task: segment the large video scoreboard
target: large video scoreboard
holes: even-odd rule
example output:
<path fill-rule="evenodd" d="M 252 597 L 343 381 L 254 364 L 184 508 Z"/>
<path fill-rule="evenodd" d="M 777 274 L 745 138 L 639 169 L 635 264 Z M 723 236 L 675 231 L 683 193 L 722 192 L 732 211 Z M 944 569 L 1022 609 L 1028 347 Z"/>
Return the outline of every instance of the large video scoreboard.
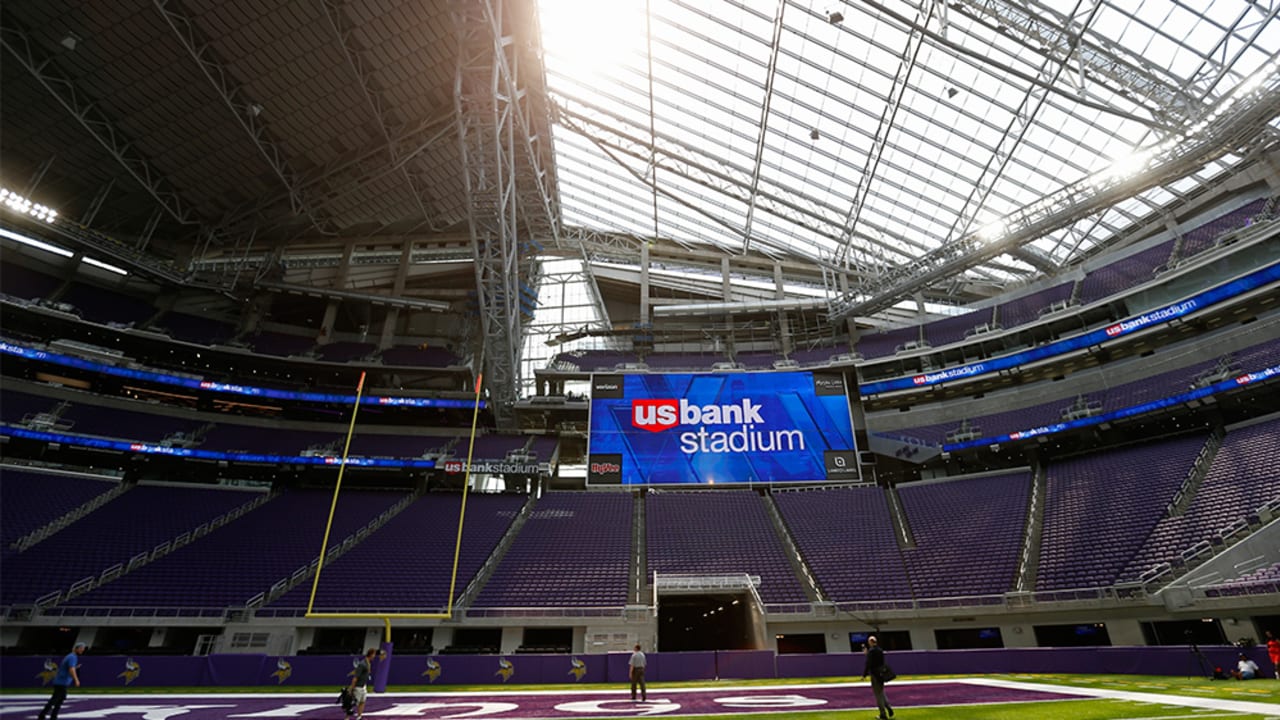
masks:
<path fill-rule="evenodd" d="M 860 480 L 849 403 L 843 375 L 835 373 L 787 372 L 736 373 L 592 375 L 590 417 L 588 485 L 767 483 L 838 481 L 851 482 Z"/>

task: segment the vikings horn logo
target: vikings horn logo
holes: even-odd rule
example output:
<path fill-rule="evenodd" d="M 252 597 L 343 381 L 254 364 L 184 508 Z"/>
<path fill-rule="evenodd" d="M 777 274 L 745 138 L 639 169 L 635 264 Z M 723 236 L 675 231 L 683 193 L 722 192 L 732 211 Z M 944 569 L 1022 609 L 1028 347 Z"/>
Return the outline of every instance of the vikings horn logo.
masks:
<path fill-rule="evenodd" d="M 53 680 L 57 673 L 58 669 L 58 664 L 47 658 L 43 664 L 43 670 L 35 676 L 40 678 L 42 685 L 47 685 Z"/>
<path fill-rule="evenodd" d="M 281 657 L 277 662 L 277 670 L 270 675 L 276 678 L 278 684 L 281 684 L 291 676 L 292 672 L 292 665 Z"/>
<path fill-rule="evenodd" d="M 571 670 L 568 672 L 575 677 L 575 680 L 580 681 L 585 675 L 587 671 L 587 667 L 585 663 L 577 658 L 571 658 Z"/>
<path fill-rule="evenodd" d="M 116 676 L 119 678 L 123 678 L 126 685 L 130 684 L 140 675 L 141 669 L 139 664 L 132 658 L 128 658 L 125 662 L 125 670 Z"/>
<path fill-rule="evenodd" d="M 515 671 L 513 664 L 504 658 L 499 658 L 499 669 L 495 674 L 501 677 L 504 682 L 508 681 Z"/>
<path fill-rule="evenodd" d="M 438 662 L 433 659 L 427 659 L 427 670 L 421 674 L 427 677 L 430 683 L 434 683 L 442 673 L 442 669 Z"/>

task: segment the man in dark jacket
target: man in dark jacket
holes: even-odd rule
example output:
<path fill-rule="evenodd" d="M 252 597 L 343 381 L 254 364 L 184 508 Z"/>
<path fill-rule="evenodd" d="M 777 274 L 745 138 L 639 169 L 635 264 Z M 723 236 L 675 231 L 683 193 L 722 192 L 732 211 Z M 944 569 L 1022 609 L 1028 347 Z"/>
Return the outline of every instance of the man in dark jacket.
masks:
<path fill-rule="evenodd" d="M 879 646 L 876 638 L 872 636 L 867 639 L 866 659 L 862 678 L 870 677 L 872 689 L 878 706 L 880 720 L 885 720 L 894 716 L 894 711 L 887 700 L 884 689 L 885 681 L 883 674 L 886 667 L 884 652 Z"/>

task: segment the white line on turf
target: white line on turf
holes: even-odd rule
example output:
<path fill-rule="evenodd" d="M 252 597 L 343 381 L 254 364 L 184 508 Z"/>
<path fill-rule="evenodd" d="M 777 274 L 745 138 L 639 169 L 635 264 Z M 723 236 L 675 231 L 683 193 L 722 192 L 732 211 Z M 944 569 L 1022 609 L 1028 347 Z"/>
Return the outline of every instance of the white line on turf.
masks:
<path fill-rule="evenodd" d="M 1037 690 L 1089 697 L 1126 700 L 1138 702 L 1244 713 L 1253 713 L 1272 716 L 1280 716 L 1280 703 L 1270 703 L 1184 696 L 1068 686 L 982 678 L 960 678 L 957 682 L 1015 689 Z"/>

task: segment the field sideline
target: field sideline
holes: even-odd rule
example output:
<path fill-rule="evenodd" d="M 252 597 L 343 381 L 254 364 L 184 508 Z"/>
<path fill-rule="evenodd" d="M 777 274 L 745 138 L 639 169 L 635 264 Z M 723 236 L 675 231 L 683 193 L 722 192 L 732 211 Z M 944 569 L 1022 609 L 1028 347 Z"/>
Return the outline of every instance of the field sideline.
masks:
<path fill-rule="evenodd" d="M 651 686 L 647 702 L 632 702 L 624 685 L 440 687 L 399 688 L 383 694 L 371 694 L 365 714 L 372 719 L 518 718 L 725 717 L 768 716 L 769 720 L 841 720 L 876 717 L 868 683 L 832 678 L 793 683 L 735 681 L 665 684 Z M 1148 676 L 1074 675 L 1003 675 L 999 676 L 918 678 L 891 683 L 887 692 L 896 709 L 895 720 L 991 719 L 1100 720 L 1180 720 L 1184 718 L 1230 718 L 1242 720 L 1280 720 L 1280 681 L 1212 682 L 1203 679 Z M 236 688 L 214 693 L 205 688 L 95 692 L 86 688 L 73 691 L 60 717 L 70 720 L 103 719 L 176 720 L 221 720 L 225 718 L 298 718 L 302 720 L 339 720 L 343 715 L 335 701 L 336 689 Z M 47 694 L 9 691 L 0 697 L 0 719 L 13 720 L 35 718 Z"/>

